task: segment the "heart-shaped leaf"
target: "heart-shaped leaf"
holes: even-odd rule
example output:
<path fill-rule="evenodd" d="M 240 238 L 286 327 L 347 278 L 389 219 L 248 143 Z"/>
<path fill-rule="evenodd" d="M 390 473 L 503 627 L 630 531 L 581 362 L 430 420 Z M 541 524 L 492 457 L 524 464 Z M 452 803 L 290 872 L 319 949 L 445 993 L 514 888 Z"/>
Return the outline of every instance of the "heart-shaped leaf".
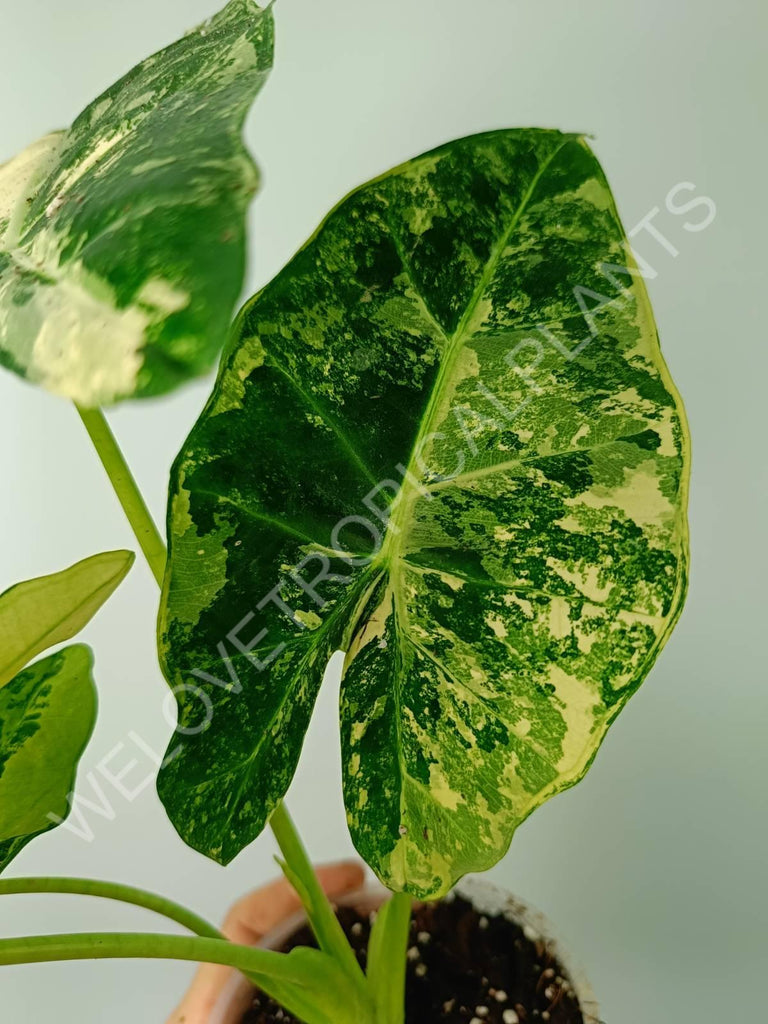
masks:
<path fill-rule="evenodd" d="M 27 379 L 89 407 L 166 392 L 209 369 L 220 352 L 242 284 L 245 251 L 244 226 L 246 208 L 258 185 L 258 174 L 240 139 L 245 115 L 272 67 L 273 15 L 248 0 L 232 0 L 222 12 L 178 42 L 141 63 L 84 110 L 68 131 L 51 134 L 0 168 L 0 362 Z"/>
<path fill-rule="evenodd" d="M 649 670 L 679 614 L 686 584 L 687 435 L 682 409 L 660 354 L 652 313 L 602 170 L 583 138 L 544 130 L 509 130 L 462 139 L 412 161 L 354 192 L 330 215 L 307 245 L 246 309 L 208 405 L 178 458 L 172 481 L 170 558 L 161 623 L 162 657 L 181 710 L 174 758 L 160 777 L 159 792 L 179 832 L 195 848 L 226 862 L 259 833 L 292 777 L 328 658 L 338 647 L 347 651 L 341 707 L 345 796 L 352 838 L 386 885 L 425 897 L 439 896 L 463 873 L 487 869 L 504 853 L 516 828 L 537 805 L 582 778 L 608 727 Z"/>
<path fill-rule="evenodd" d="M 20 673 L 0 691 L 0 872 L 35 837 L 53 828 L 68 815 L 70 808 L 68 797 L 74 782 L 76 767 L 92 731 L 96 713 L 96 693 L 91 676 L 92 660 L 90 649 L 82 645 L 73 645 L 43 659 Z"/>
<path fill-rule="evenodd" d="M 62 572 L 19 583 L 0 595 L 0 689 L 33 658 L 48 648 L 72 638 L 85 626 L 126 576 L 136 558 L 132 552 L 119 550 L 95 555 L 75 564 Z"/>

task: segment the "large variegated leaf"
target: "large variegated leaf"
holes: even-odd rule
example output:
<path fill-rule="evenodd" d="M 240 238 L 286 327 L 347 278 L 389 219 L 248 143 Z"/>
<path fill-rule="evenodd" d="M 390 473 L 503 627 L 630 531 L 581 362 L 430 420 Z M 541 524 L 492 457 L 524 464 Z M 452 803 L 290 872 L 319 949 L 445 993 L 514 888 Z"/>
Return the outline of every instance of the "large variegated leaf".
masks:
<path fill-rule="evenodd" d="M 122 581 L 132 566 L 135 557 L 132 552 L 118 550 L 89 557 L 58 573 L 19 583 L 0 595 L 0 689 L 33 658 L 48 648 L 72 638 L 85 626 Z"/>
<path fill-rule="evenodd" d="M 20 673 L 0 691 L 0 872 L 35 837 L 55 827 L 58 819 L 65 819 L 70 809 L 69 794 L 73 785 L 76 767 L 92 731 L 96 713 L 96 695 L 91 676 L 92 660 L 90 650 L 82 645 L 73 645 L 43 659 Z"/>
<path fill-rule="evenodd" d="M 244 275 L 244 214 L 258 183 L 258 174 L 240 139 L 244 117 L 272 67 L 273 15 L 248 0 L 232 0 L 222 12 L 172 46 L 142 62 L 87 108 L 67 131 L 51 134 L 0 168 L 0 362 L 26 378 L 89 408 L 128 397 L 160 394 L 209 369 L 223 345 Z"/>
<path fill-rule="evenodd" d="M 160 776 L 160 792 L 174 823 L 189 844 L 225 862 L 258 834 L 291 779 L 328 657 L 337 647 L 347 650 L 341 707 L 345 796 L 353 838 L 362 855 L 390 887 L 436 897 L 464 872 L 486 869 L 504 853 L 516 828 L 534 808 L 584 775 L 609 725 L 646 674 L 679 614 L 686 582 L 687 439 L 682 410 L 660 354 L 652 314 L 602 171 L 583 138 L 543 130 L 510 130 L 463 139 L 414 160 L 354 192 L 330 215 L 304 249 L 246 309 L 210 401 L 178 459 L 172 482 L 170 557 L 161 627 L 165 669 L 181 705 L 174 759 Z"/>

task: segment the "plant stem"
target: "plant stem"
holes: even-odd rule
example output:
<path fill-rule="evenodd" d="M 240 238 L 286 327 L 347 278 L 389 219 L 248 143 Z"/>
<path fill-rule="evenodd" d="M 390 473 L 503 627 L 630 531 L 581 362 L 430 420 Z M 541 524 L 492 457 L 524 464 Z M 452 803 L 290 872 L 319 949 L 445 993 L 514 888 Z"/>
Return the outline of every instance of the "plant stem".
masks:
<path fill-rule="evenodd" d="M 392 991 L 386 1010 L 390 1024 L 404 1024 L 405 1018 L 406 1000 L 407 951 L 409 944 L 413 900 L 410 894 L 401 892 L 391 895 L 391 915 L 395 923 L 391 929 L 392 947 L 389 951 L 390 975 L 389 982 Z"/>
<path fill-rule="evenodd" d="M 166 548 L 119 446 L 101 410 L 97 409 L 86 409 L 76 406 L 78 412 L 93 443 L 158 585 L 162 586 L 166 557 Z"/>
<path fill-rule="evenodd" d="M 404 1024 L 405 1016 L 407 949 L 409 943 L 412 903 L 411 895 L 396 892 L 380 909 L 371 931 L 368 948 L 368 979 L 374 1002 L 377 1024 Z"/>
<path fill-rule="evenodd" d="M 361 1000 L 355 990 L 348 987 L 346 977 L 333 960 L 314 949 L 297 949 L 288 954 L 232 943 L 224 939 L 166 935 L 149 933 L 85 933 L 35 936 L 0 940 L 0 966 L 80 960 L 129 959 L 179 960 L 218 964 L 239 970 L 256 986 L 285 1007 L 290 1013 L 309 1024 L 373 1024 L 372 1009 L 367 998 Z"/>
<path fill-rule="evenodd" d="M 285 805 L 280 803 L 270 818 L 270 825 L 285 862 L 282 866 L 285 874 L 298 893 L 306 910 L 308 919 L 322 950 L 335 958 L 355 983 L 364 983 L 364 976 L 356 955 L 347 938 L 328 897 L 320 884 L 313 866 L 293 821 Z"/>
<path fill-rule="evenodd" d="M 292 818 L 284 804 L 280 802 L 270 818 L 270 824 L 276 840 L 285 859 L 289 864 L 294 865 L 298 868 L 305 868 L 310 865 L 309 858 Z M 325 897 L 323 890 L 319 887 L 319 891 Z"/>
<path fill-rule="evenodd" d="M 224 940 L 225 936 L 217 929 L 195 913 L 161 896 L 145 892 L 140 889 L 115 883 L 86 879 L 51 877 L 0 879 L 0 895 L 52 893 L 81 895 L 109 899 L 141 907 L 161 915 L 177 923 L 200 937 Z"/>
<path fill-rule="evenodd" d="M 71 934 L 33 936 L 0 940 L 0 965 L 8 965 L 89 959 L 133 958 L 190 960 L 222 964 L 248 972 L 255 971 L 257 964 L 264 969 L 259 957 L 278 957 L 282 955 L 236 945 L 227 940 L 145 933 L 76 933 Z"/>

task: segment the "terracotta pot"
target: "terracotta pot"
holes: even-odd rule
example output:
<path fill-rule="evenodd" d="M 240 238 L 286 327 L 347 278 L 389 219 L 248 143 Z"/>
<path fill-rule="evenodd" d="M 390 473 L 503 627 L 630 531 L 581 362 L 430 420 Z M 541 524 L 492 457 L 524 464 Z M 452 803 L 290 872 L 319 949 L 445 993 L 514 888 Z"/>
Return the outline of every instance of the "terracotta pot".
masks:
<path fill-rule="evenodd" d="M 552 925 L 541 913 L 511 894 L 479 877 L 464 880 L 457 887 L 455 892 L 471 902 L 478 912 L 491 917 L 502 914 L 520 925 L 530 937 L 544 939 L 547 947 L 566 971 L 578 999 L 585 1024 L 600 1024 L 597 1003 L 590 985 L 580 967 L 555 937 Z M 252 986 L 240 975 L 234 977 L 209 1018 L 209 1024 L 238 1024 L 250 1003 Z M 378 884 L 372 884 L 357 892 L 346 896 L 338 902 L 352 907 L 364 914 L 377 910 L 390 894 Z M 263 940 L 262 947 L 278 950 L 306 920 L 301 912 L 287 919 Z"/>

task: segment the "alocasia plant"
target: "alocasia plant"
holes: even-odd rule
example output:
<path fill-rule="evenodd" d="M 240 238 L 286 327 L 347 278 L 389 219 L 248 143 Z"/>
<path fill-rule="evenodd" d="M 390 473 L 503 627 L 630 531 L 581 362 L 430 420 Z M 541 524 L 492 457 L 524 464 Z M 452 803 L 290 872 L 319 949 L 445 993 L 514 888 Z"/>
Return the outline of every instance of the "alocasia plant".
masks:
<path fill-rule="evenodd" d="M 339 205 L 299 254 L 242 312 L 211 399 L 176 463 L 171 484 L 170 557 L 162 616 L 163 657 L 187 727 L 203 709 L 196 686 L 215 704 L 210 727 L 181 739 L 182 753 L 160 774 L 160 795 L 186 841 L 225 863 L 259 834 L 290 782 L 329 656 L 346 650 L 341 712 L 347 811 L 356 847 L 391 889 L 438 897 L 466 872 L 487 869 L 504 853 L 517 826 L 537 805 L 582 777 L 610 723 L 642 680 L 679 615 L 686 583 L 686 441 L 681 409 L 664 364 L 642 279 L 628 269 L 629 249 L 604 175 L 583 138 L 552 131 L 510 129 L 452 142 L 365 185 Z"/>
<path fill-rule="evenodd" d="M 80 892 L 140 904 L 186 926 L 195 936 L 133 935 L 48 936 L 0 941 L 0 963 L 117 956 L 199 959 L 237 967 L 307 1024 L 401 1024 L 410 897 L 437 898 L 466 872 L 486 869 L 503 855 L 516 828 L 535 807 L 583 777 L 612 721 L 643 680 L 680 614 L 686 587 L 688 436 L 682 407 L 662 359 L 649 302 L 602 170 L 583 137 L 538 129 L 501 130 L 451 142 L 363 185 L 337 207 L 285 269 L 242 310 L 230 337 L 211 398 L 173 467 L 170 489 L 168 554 L 98 404 L 164 392 L 209 366 L 222 344 L 242 278 L 244 209 L 256 177 L 239 139 L 243 116 L 272 63 L 272 15 L 247 0 L 233 0 L 215 19 L 131 72 L 83 113 L 69 132 L 47 138 L 0 170 L 0 358 L 17 373 L 74 399 L 162 591 L 160 660 L 179 704 L 179 726 L 158 787 L 173 824 L 189 845 L 226 864 L 270 823 L 320 949 L 280 954 L 234 945 L 194 914 L 164 899 L 114 884 L 72 879 L 9 879 L 0 892 Z M 338 649 L 346 652 L 341 702 L 345 803 L 356 847 L 394 894 L 373 928 L 364 974 L 327 901 L 282 801 L 294 772 L 328 659 Z M 0 755 L 36 757 L 37 744 L 59 744 L 52 792 L 61 796 L 90 727 L 93 706 L 85 652 L 72 647 L 15 675 L 33 654 L 72 635 L 111 587 L 97 581 L 78 607 L 49 607 L 13 646 L 0 598 Z M 33 793 L 9 818 L 4 787 L 12 774 L 0 777 L 0 867 L 35 833 L 47 792 Z"/>

